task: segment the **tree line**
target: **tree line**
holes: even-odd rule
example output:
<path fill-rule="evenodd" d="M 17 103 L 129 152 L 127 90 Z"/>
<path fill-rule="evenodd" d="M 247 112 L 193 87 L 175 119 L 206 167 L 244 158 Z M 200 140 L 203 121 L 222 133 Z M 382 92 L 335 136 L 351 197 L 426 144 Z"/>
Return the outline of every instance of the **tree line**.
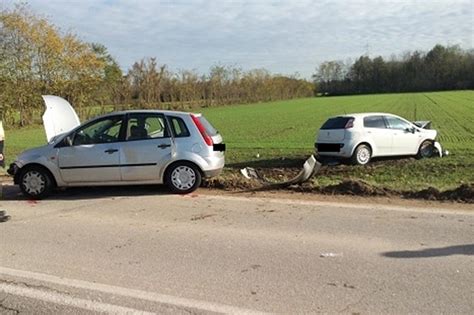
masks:
<path fill-rule="evenodd" d="M 62 32 L 45 18 L 36 14 L 27 5 L 21 4 L 9 9 L 0 7 L 0 107 L 2 119 L 10 124 L 28 125 L 38 119 L 44 109 L 41 95 L 52 94 L 61 96 L 69 100 L 83 119 L 101 112 L 114 109 L 135 108 L 190 109 L 196 107 L 278 100 L 314 96 L 314 87 L 311 82 L 294 76 L 285 76 L 272 74 L 264 69 L 245 71 L 236 66 L 216 65 L 211 68 L 208 74 L 200 74 L 194 70 L 172 71 L 167 65 L 158 63 L 156 58 L 145 58 L 136 62 L 124 74 L 117 62 L 110 54 L 104 45 L 97 43 L 86 43 L 70 32 Z"/>
<path fill-rule="evenodd" d="M 0 116 L 9 124 L 27 125 L 37 121 L 44 109 L 41 95 L 48 94 L 59 95 L 69 100 L 83 119 L 114 109 L 151 108 L 189 110 L 193 108 L 242 103 L 251 103 L 313 96 L 317 94 L 330 95 L 468 89 L 474 89 L 474 50 L 464 50 L 457 46 L 446 46 L 437 45 L 428 52 L 413 51 L 400 57 L 387 60 L 381 57 L 360 56 L 355 62 L 327 61 L 320 64 L 313 76 L 313 82 L 294 76 L 275 75 L 264 69 L 244 70 L 237 66 L 219 64 L 212 66 L 206 75 L 193 70 L 174 71 L 164 64 L 160 64 L 156 58 L 144 58 L 136 62 L 125 73 L 103 44 L 84 42 L 71 32 L 63 32 L 45 18 L 36 14 L 24 3 L 10 8 L 0 8 Z"/>
<path fill-rule="evenodd" d="M 371 58 L 367 56 L 361 56 L 353 62 L 333 61 L 327 61 L 320 64 L 313 76 L 314 81 L 318 88 L 319 93 L 326 95 L 343 95 L 354 94 L 408 92 L 469 89 L 474 89 L 474 50 L 464 50 L 457 46 L 447 46 L 437 45 L 427 52 L 417 51 L 405 53 L 401 58 L 393 58 L 386 60 L 382 57 Z"/>

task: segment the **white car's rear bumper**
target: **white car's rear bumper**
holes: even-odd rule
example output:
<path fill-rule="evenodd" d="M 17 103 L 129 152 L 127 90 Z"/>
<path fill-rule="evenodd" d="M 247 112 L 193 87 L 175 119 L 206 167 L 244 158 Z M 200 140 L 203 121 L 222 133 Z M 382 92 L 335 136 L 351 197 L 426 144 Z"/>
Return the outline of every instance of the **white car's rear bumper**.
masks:
<path fill-rule="evenodd" d="M 353 148 L 353 146 L 349 143 L 342 143 L 344 142 L 336 143 L 319 142 L 315 144 L 315 152 L 320 156 L 331 156 L 335 157 L 348 158 L 352 156 Z"/>

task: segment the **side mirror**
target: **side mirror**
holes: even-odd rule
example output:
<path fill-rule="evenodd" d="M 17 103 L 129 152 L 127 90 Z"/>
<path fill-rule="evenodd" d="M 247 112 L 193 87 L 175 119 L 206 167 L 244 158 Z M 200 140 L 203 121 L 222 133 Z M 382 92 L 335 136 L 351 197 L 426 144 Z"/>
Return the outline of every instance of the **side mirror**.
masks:
<path fill-rule="evenodd" d="M 56 144 L 55 147 L 56 148 L 68 147 L 73 146 L 71 135 L 67 135 L 69 136 L 64 137 L 61 141 Z"/>
<path fill-rule="evenodd" d="M 415 133 L 416 129 L 413 127 L 409 128 L 407 128 L 406 127 L 405 132 L 409 132 L 413 134 Z"/>

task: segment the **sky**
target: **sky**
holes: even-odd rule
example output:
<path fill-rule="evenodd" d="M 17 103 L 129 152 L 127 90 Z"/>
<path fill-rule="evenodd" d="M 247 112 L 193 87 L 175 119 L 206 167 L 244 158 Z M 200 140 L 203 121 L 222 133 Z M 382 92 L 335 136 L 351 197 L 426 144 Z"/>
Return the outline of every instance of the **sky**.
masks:
<path fill-rule="evenodd" d="M 415 50 L 430 50 L 435 44 L 452 45 L 458 44 L 465 49 L 472 49 L 474 40 L 474 0 L 375 0 L 355 1 L 323 0 L 317 1 L 301 0 L 140 0 L 28 0 L 34 12 L 45 16 L 60 29 L 77 34 L 83 41 L 103 43 L 125 71 L 135 62 L 145 57 L 156 57 L 159 64 L 167 64 L 172 70 L 193 69 L 201 73 L 207 73 L 210 67 L 217 64 L 239 66 L 243 69 L 265 68 L 274 73 L 289 75 L 298 74 L 304 78 L 310 78 L 319 63 L 328 60 L 348 60 L 363 55 L 388 57 Z M 0 0 L 4 2 L 14 3 L 14 0 Z"/>

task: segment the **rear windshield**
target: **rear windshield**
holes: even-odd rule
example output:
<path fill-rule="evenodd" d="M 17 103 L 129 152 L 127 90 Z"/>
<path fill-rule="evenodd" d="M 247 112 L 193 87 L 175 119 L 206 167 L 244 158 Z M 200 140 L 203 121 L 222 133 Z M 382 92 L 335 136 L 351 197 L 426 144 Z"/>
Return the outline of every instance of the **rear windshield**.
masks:
<path fill-rule="evenodd" d="M 197 117 L 205 129 L 207 134 L 212 137 L 218 135 L 219 133 L 207 120 L 204 116 L 200 116 L 198 117 Z"/>
<path fill-rule="evenodd" d="M 351 117 L 334 117 L 336 118 L 331 118 L 326 121 L 321 128 L 326 130 L 329 129 L 344 129 L 347 123 L 350 119 L 354 119 Z"/>

